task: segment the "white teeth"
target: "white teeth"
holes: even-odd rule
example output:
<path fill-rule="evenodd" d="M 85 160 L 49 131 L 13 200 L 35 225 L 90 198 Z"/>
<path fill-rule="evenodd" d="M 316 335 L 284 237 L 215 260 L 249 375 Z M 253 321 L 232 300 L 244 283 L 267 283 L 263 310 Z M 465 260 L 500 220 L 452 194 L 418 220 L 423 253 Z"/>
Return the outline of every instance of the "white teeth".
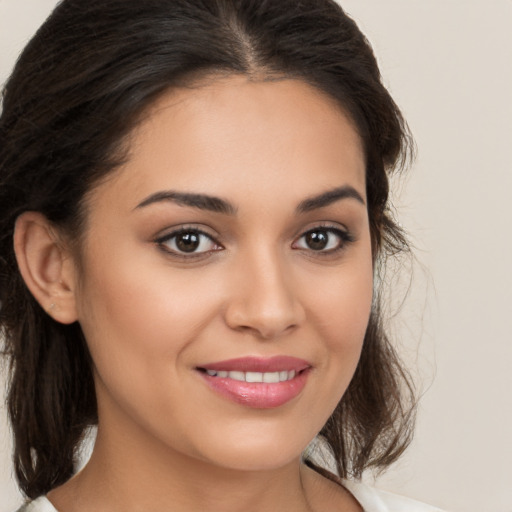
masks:
<path fill-rule="evenodd" d="M 240 371 L 231 371 L 228 373 L 228 377 L 234 380 L 240 381 L 244 381 L 246 380 L 245 376 L 245 373 Z"/>
<path fill-rule="evenodd" d="M 273 372 L 271 373 L 264 373 L 263 376 L 263 382 L 268 383 L 278 383 L 280 379 L 279 378 L 279 372 Z"/>
<path fill-rule="evenodd" d="M 209 376 L 224 378 L 228 378 L 239 381 L 245 381 L 251 383 L 275 383 L 287 381 L 293 379 L 297 374 L 296 370 L 275 372 L 253 372 L 231 371 L 216 371 L 207 369 L 206 372 Z"/>
<path fill-rule="evenodd" d="M 263 382 L 263 373 L 257 372 L 246 372 L 245 374 L 246 378 L 246 382 Z"/>

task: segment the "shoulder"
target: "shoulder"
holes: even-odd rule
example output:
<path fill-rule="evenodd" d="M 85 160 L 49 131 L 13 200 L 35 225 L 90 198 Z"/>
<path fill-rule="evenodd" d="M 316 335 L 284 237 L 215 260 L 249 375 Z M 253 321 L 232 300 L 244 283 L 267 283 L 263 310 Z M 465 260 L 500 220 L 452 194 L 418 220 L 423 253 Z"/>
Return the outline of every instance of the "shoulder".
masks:
<path fill-rule="evenodd" d="M 343 485 L 356 499 L 360 504 L 365 512 L 443 512 L 441 509 L 401 496 L 374 488 L 360 482 L 347 480 L 343 480 Z"/>
<path fill-rule="evenodd" d="M 24 505 L 15 512 L 57 512 L 56 510 L 50 502 L 46 497 L 41 497 Z"/>

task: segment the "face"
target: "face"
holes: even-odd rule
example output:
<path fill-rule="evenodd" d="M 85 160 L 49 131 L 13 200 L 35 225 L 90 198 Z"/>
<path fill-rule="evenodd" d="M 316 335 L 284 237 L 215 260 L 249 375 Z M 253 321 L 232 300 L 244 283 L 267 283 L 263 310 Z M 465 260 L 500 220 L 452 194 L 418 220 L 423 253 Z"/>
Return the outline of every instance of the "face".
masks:
<path fill-rule="evenodd" d="M 372 293 L 372 259 L 365 191 L 365 168 L 361 142 L 352 124 L 332 100 L 300 81 L 251 82 L 239 76 L 193 88 L 171 91 L 157 102 L 131 138 L 131 156 L 122 168 L 91 192 L 76 295 L 78 316 L 94 361 L 100 431 L 130 438 L 131 447 L 150 442 L 167 453 L 228 468 L 259 469 L 279 466 L 296 459 L 323 425 L 346 390 L 357 364 L 370 312 Z"/>

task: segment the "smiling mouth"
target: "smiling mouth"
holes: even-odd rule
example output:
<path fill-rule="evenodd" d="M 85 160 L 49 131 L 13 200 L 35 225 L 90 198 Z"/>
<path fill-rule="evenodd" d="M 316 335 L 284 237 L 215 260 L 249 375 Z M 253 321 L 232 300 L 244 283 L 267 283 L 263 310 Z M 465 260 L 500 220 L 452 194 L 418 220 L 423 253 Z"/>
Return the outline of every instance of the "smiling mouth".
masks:
<path fill-rule="evenodd" d="M 312 369 L 311 364 L 305 360 L 287 356 L 277 356 L 272 358 L 248 357 L 234 359 L 201 365 L 196 368 L 210 389 L 231 401 L 251 408 L 269 409 L 279 407 L 289 402 L 299 395 L 305 387 Z"/>
<path fill-rule="evenodd" d="M 295 376 L 306 370 L 304 369 L 298 371 L 294 370 L 287 371 L 287 370 L 271 372 L 234 371 L 220 370 L 218 371 L 209 369 L 199 368 L 197 370 L 204 372 L 210 377 L 229 378 L 238 381 L 250 383 L 265 383 L 269 384 L 289 381 L 295 378 Z"/>

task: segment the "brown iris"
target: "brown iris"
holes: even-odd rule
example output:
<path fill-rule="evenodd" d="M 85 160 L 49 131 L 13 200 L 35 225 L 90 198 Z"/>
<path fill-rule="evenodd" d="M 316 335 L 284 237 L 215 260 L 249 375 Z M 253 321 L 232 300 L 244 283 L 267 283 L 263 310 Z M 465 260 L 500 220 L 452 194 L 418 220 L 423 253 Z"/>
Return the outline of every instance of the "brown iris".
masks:
<path fill-rule="evenodd" d="M 181 251 L 189 253 L 193 252 L 199 247 L 200 241 L 200 234 L 193 232 L 184 232 L 176 236 L 176 247 Z"/>
<path fill-rule="evenodd" d="M 310 249 L 318 251 L 324 249 L 327 245 L 329 241 L 329 237 L 327 231 L 311 231 L 305 235 L 305 240 L 307 245 Z"/>

